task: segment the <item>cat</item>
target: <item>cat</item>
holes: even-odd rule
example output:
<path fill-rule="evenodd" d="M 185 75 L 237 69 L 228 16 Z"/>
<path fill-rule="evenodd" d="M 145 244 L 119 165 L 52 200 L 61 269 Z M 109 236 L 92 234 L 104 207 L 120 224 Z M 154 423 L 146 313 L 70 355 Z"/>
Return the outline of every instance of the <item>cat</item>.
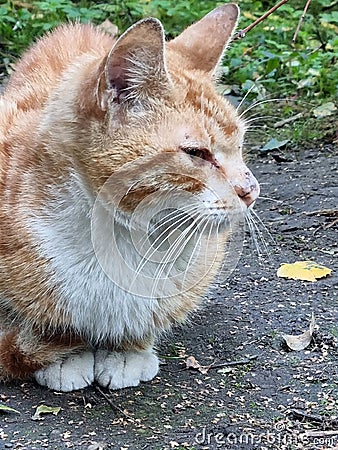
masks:
<path fill-rule="evenodd" d="M 17 63 L 0 101 L 0 375 L 2 380 L 35 378 L 38 383 L 51 389 L 65 392 L 83 388 L 95 382 L 110 389 L 118 389 L 154 379 L 160 367 L 154 348 L 157 337 L 196 308 L 221 266 L 231 234 L 229 223 L 244 214 L 260 193 L 258 182 L 243 161 L 242 151 L 245 123 L 231 104 L 217 92 L 215 84 L 223 55 L 237 25 L 240 8 L 230 3 L 218 7 L 166 44 L 162 24 L 156 18 L 146 18 L 133 25 L 115 41 L 108 34 L 89 24 L 63 24 L 36 42 Z"/>

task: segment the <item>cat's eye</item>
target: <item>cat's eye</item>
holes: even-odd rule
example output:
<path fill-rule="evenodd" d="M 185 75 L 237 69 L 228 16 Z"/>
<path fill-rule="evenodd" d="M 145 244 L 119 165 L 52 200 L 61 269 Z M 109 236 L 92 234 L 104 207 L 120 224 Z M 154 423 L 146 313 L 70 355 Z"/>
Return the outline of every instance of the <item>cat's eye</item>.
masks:
<path fill-rule="evenodd" d="M 214 161 L 211 153 L 208 149 L 204 148 L 192 147 L 181 147 L 182 152 L 183 151 L 190 156 L 198 158 L 210 162 Z"/>

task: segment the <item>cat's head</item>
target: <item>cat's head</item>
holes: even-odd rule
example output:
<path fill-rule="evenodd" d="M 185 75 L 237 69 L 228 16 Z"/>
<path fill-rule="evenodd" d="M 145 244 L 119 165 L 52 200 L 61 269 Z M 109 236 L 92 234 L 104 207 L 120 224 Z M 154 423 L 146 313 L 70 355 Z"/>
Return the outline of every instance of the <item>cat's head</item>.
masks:
<path fill-rule="evenodd" d="M 170 42 L 165 43 L 163 27 L 157 19 L 145 19 L 132 26 L 120 37 L 104 60 L 100 69 L 101 75 L 96 86 L 96 96 L 97 106 L 103 114 L 108 131 L 105 141 L 105 156 L 106 175 L 120 171 L 120 182 L 114 181 L 116 192 L 119 184 L 124 197 L 119 206 L 124 212 L 132 212 L 147 196 L 152 202 L 156 193 L 171 192 L 173 197 L 177 192 L 189 193 L 193 202 L 212 215 L 218 217 L 234 208 L 245 209 L 253 203 L 259 194 L 258 183 L 243 161 L 242 152 L 245 124 L 234 107 L 216 90 L 216 81 L 224 51 L 230 41 L 238 20 L 239 10 L 235 4 L 226 4 L 215 9 Z"/>

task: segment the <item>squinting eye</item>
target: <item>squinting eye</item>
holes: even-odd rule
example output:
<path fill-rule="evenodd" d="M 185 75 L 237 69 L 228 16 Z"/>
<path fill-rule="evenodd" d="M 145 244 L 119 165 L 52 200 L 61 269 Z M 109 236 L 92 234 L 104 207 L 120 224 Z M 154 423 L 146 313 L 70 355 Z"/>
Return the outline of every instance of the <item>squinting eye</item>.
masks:
<path fill-rule="evenodd" d="M 190 156 L 198 158 L 211 162 L 213 158 L 211 152 L 207 149 L 203 148 L 189 147 L 181 147 L 182 151 L 183 151 Z"/>

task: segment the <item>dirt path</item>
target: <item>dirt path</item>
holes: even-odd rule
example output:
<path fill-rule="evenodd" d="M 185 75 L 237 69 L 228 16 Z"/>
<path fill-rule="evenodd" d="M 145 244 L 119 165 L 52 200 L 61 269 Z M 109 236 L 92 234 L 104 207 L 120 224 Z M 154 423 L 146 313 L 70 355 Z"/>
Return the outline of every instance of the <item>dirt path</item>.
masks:
<path fill-rule="evenodd" d="M 230 279 L 215 288 L 204 302 L 205 307 L 194 316 L 188 325 L 176 329 L 162 341 L 159 350 L 163 362 L 159 376 L 151 383 L 116 392 L 103 391 L 93 388 L 69 394 L 59 394 L 48 391 L 32 383 L 0 385 L 0 401 L 18 410 L 21 414 L 3 414 L 0 418 L 0 448 L 27 449 L 174 449 L 319 449 L 338 448 L 338 362 L 337 249 L 337 225 L 331 226 L 338 215 L 305 215 L 306 211 L 337 209 L 338 190 L 337 181 L 338 157 L 332 146 L 292 153 L 290 161 L 279 164 L 269 155 L 250 164 L 261 183 L 262 195 L 279 201 L 260 200 L 255 208 L 277 242 L 274 246 L 264 230 L 263 236 L 269 243 L 270 260 L 266 253 L 259 261 L 253 244 L 247 242 L 240 262 Z M 299 259 L 311 259 L 332 268 L 333 275 L 316 283 L 278 279 L 275 272 L 281 262 L 293 262 Z M 308 349 L 298 352 L 287 351 L 280 333 L 297 334 L 307 330 L 312 312 L 316 318 L 318 328 L 314 341 Z M 31 419 L 38 404 L 62 407 L 57 415 L 46 415 L 39 422 Z M 215 364 L 207 373 L 185 369 L 184 358 L 193 355 L 203 365 Z M 240 364 L 221 366 L 227 362 Z"/>

